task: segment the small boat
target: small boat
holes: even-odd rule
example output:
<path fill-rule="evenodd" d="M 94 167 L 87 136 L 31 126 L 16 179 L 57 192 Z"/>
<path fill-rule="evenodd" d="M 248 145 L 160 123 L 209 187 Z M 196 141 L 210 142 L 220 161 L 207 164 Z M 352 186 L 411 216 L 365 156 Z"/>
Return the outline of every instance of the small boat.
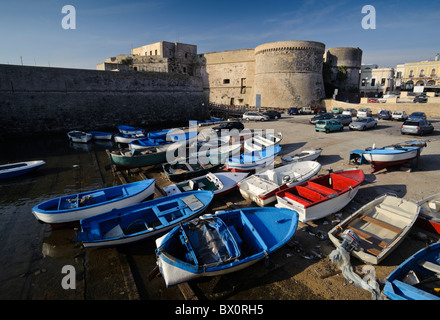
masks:
<path fill-rule="evenodd" d="M 162 130 L 155 131 L 149 132 L 147 132 L 148 137 L 152 139 L 161 139 L 166 140 L 167 134 L 176 129 L 166 129 Z"/>
<path fill-rule="evenodd" d="M 162 151 L 168 149 L 166 148 L 175 142 L 171 141 L 167 141 L 163 139 L 159 138 L 155 139 L 148 137 L 144 138 L 138 139 L 132 141 L 129 143 L 129 147 L 131 150 L 138 149 L 144 149 L 149 147 L 153 147 L 160 148 Z"/>
<path fill-rule="evenodd" d="M 109 132 L 93 131 L 89 131 L 89 134 L 91 134 L 93 139 L 96 140 L 112 140 L 113 134 Z"/>
<path fill-rule="evenodd" d="M 124 133 L 114 134 L 114 141 L 117 143 L 121 143 L 128 144 L 136 140 L 140 139 L 147 138 L 146 134 L 142 133 L 130 134 Z"/>
<path fill-rule="evenodd" d="M 387 195 L 385 194 L 366 204 L 346 219 L 330 230 L 328 234 L 330 239 L 335 246 L 339 247 L 342 242 L 340 236 L 344 231 L 348 229 L 354 232 L 360 239 L 360 245 L 363 250 L 357 251 L 353 251 L 351 254 L 366 263 L 374 264 L 378 264 L 386 257 L 405 239 L 416 220 L 419 213 L 420 207 L 414 202 L 399 198 L 393 195 Z"/>
<path fill-rule="evenodd" d="M 222 163 L 212 163 L 210 160 L 208 163 L 204 162 L 197 158 L 188 158 L 183 162 L 178 162 L 174 164 L 167 163 L 162 165 L 164 171 L 169 179 L 173 181 L 178 181 L 187 180 L 191 178 L 205 174 L 210 171 L 212 171 L 222 166 Z"/>
<path fill-rule="evenodd" d="M 417 220 L 415 224 L 431 232 L 435 233 L 440 234 L 440 193 L 430 196 L 418 202 L 418 204 L 420 207 L 420 212 Z"/>
<path fill-rule="evenodd" d="M 364 179 L 364 174 L 362 170 L 347 170 L 330 173 L 326 175 L 311 179 L 305 183 L 285 189 L 276 193 L 277 201 L 276 207 L 281 208 L 288 208 L 297 211 L 301 222 L 305 222 L 322 218 L 337 212 L 343 208 L 354 198 L 358 191 L 360 186 Z"/>
<path fill-rule="evenodd" d="M 35 161 L 27 161 L 23 162 L 11 163 L 0 165 L 0 179 L 4 179 L 11 178 L 25 174 L 37 169 L 46 163 L 42 160 L 37 160 Z"/>
<path fill-rule="evenodd" d="M 225 163 L 227 169 L 234 172 L 247 172 L 251 171 L 271 165 L 274 162 L 275 158 L 281 150 L 281 146 L 275 146 L 263 149 L 250 152 L 231 157 Z"/>
<path fill-rule="evenodd" d="M 155 184 L 155 179 L 150 179 L 122 185 L 79 193 L 60 197 L 49 200 L 39 204 L 32 208 L 32 212 L 37 219 L 42 222 L 51 224 L 60 223 L 66 223 L 76 221 L 118 208 L 120 208 L 138 203 L 153 195 Z"/>
<path fill-rule="evenodd" d="M 322 152 L 322 148 L 307 148 L 291 155 L 283 156 L 281 159 L 284 164 L 288 164 L 293 162 L 304 161 L 313 161 L 317 159 L 321 154 Z"/>
<path fill-rule="evenodd" d="M 198 141 L 195 147 L 197 150 L 197 152 L 190 152 L 190 158 L 196 157 L 200 159 L 205 159 L 207 163 L 208 158 L 212 161 L 219 163 L 224 163 L 229 156 L 234 156 L 239 154 L 242 146 L 239 142 L 231 143 L 230 140 L 230 136 L 220 137 L 211 139 L 207 141 Z"/>
<path fill-rule="evenodd" d="M 164 163 L 168 160 L 166 160 L 167 151 L 160 151 L 153 147 L 140 150 L 121 149 L 110 151 L 110 157 L 111 163 L 115 165 L 120 168 L 133 168 L 149 166 Z"/>
<path fill-rule="evenodd" d="M 267 133 L 261 134 L 257 134 L 249 138 L 244 140 L 244 153 L 248 153 L 249 152 L 258 150 L 265 149 L 275 146 L 278 146 L 283 138 L 283 134 L 281 132 L 269 133 L 265 132 Z"/>
<path fill-rule="evenodd" d="M 440 288 L 440 242 L 438 242 L 420 250 L 401 264 L 401 265 L 388 275 L 382 294 L 392 300 L 440 300 L 440 292 L 438 288 Z"/>
<path fill-rule="evenodd" d="M 271 169 L 256 173 L 245 179 L 238 184 L 241 193 L 244 198 L 252 200 L 260 206 L 264 206 L 276 201 L 276 193 L 289 187 L 303 183 L 311 178 L 319 172 L 322 166 L 316 161 L 305 161 L 303 162 L 296 162 L 273 169 Z"/>
<path fill-rule="evenodd" d="M 142 134 L 146 131 L 143 129 L 138 127 L 134 127 L 125 125 L 119 125 L 118 128 L 119 132 L 123 134 Z"/>
<path fill-rule="evenodd" d="M 270 254 L 287 243 L 295 233 L 298 225 L 298 216 L 296 212 L 287 209 L 267 208 L 245 208 L 231 211 L 219 212 L 213 215 L 206 215 L 182 225 L 175 227 L 167 234 L 156 240 L 156 250 L 157 264 L 167 286 L 171 286 L 204 276 L 217 276 L 241 270 L 265 258 Z"/>
<path fill-rule="evenodd" d="M 190 220 L 201 214 L 211 202 L 213 197 L 213 193 L 209 191 L 192 191 L 155 199 L 130 206 L 114 210 L 95 216 L 81 220 L 81 231 L 77 233 L 77 238 L 73 240 L 83 242 L 84 247 L 89 247 L 110 246 L 131 243 L 142 240 L 155 238 L 170 230 L 175 226 Z"/>
<path fill-rule="evenodd" d="M 92 140 L 92 135 L 89 133 L 84 132 L 75 130 L 71 131 L 70 130 L 67 134 L 70 141 L 76 143 L 87 143 Z"/>
<path fill-rule="evenodd" d="M 190 191 L 199 190 L 206 190 L 214 192 L 214 198 L 219 198 L 217 197 L 223 196 L 231 191 L 236 187 L 238 182 L 242 181 L 243 179 L 247 177 L 248 173 L 219 172 L 214 174 L 209 172 L 205 175 L 200 177 L 193 178 L 193 179 L 170 185 L 163 188 L 163 189 L 168 195 Z"/>
<path fill-rule="evenodd" d="M 176 131 L 172 131 L 167 134 L 167 140 L 169 140 L 175 142 L 185 142 L 188 144 L 197 140 L 197 137 L 199 133 L 198 131 L 180 132 Z"/>

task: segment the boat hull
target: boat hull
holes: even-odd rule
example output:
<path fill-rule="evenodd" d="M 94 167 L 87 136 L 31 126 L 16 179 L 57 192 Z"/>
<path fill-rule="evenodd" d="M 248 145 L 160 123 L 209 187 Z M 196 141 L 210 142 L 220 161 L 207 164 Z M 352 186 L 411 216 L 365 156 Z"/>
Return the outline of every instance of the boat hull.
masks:
<path fill-rule="evenodd" d="M 418 202 L 420 206 L 420 212 L 415 224 L 421 227 L 428 231 L 435 233 L 440 234 L 440 192 L 439 194 L 435 194 L 428 197 Z"/>
<path fill-rule="evenodd" d="M 71 142 L 78 143 L 87 143 L 91 141 L 92 139 L 92 135 L 89 133 L 82 132 L 78 131 L 71 131 L 68 133 L 68 137 Z"/>
<path fill-rule="evenodd" d="M 322 153 L 322 149 L 318 148 L 320 149 L 305 149 L 298 153 L 291 155 L 282 157 L 282 162 L 286 164 L 293 163 L 291 162 L 306 161 L 313 161 L 317 159 L 321 154 Z"/>
<path fill-rule="evenodd" d="M 364 153 L 363 155 L 366 161 L 370 163 L 375 171 L 378 171 L 384 168 L 405 163 L 411 160 L 416 158 L 419 154 L 421 148 L 412 148 L 406 151 L 386 152 L 381 153 L 379 150 L 372 150 L 374 151 Z"/>
<path fill-rule="evenodd" d="M 281 150 L 281 146 L 274 146 L 276 147 L 265 149 L 259 150 L 252 153 L 245 154 L 235 157 L 229 158 L 225 163 L 227 170 L 234 172 L 248 172 L 252 171 L 269 166 L 273 163 L 276 157 Z"/>
<path fill-rule="evenodd" d="M 141 183 L 145 185 L 145 188 L 134 194 L 126 197 L 114 198 L 113 200 L 88 206 L 68 208 L 57 210 L 51 210 L 46 207 L 50 205 L 49 201 L 45 202 L 34 207 L 32 211 L 37 220 L 46 223 L 51 224 L 68 223 L 81 220 L 90 217 L 109 211 L 113 209 L 117 209 L 132 205 L 140 202 L 154 194 L 155 182 L 154 178 Z M 79 195 L 85 195 L 103 193 L 105 189 L 101 189 L 85 193 Z M 116 186 L 118 187 L 105 188 L 117 190 L 123 186 Z M 61 198 L 56 198 L 57 202 L 61 204 Z M 136 184 L 141 184 L 139 183 L 133 183 Z"/>
<path fill-rule="evenodd" d="M 41 160 L 36 160 L 38 161 L 33 161 L 21 162 L 10 164 L 1 165 L 0 168 L 0 179 L 7 179 L 12 178 L 23 175 L 30 172 L 35 170 L 45 164 L 45 161 Z"/>
<path fill-rule="evenodd" d="M 166 162 L 166 156 L 167 152 L 165 151 L 154 152 L 147 154 L 139 154 L 131 155 L 123 154 L 114 151 L 110 153 L 111 162 L 118 167 L 123 168 L 131 168 L 144 167 L 159 164 Z"/>

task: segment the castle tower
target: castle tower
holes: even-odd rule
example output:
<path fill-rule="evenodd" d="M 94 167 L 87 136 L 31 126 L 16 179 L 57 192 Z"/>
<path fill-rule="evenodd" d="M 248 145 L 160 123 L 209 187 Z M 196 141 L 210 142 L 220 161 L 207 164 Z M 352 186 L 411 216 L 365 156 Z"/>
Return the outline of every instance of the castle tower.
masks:
<path fill-rule="evenodd" d="M 359 88 L 360 72 L 362 60 L 362 51 L 360 48 L 348 47 L 336 47 L 334 48 L 329 48 L 325 53 L 324 57 L 324 61 L 329 63 L 331 65 L 332 73 L 332 77 L 331 81 L 337 84 L 341 90 L 348 90 L 353 88 L 357 89 Z M 346 71 L 346 75 L 341 78 L 340 76 L 338 80 L 338 72 L 340 67 L 344 67 Z"/>
<path fill-rule="evenodd" d="M 300 107 L 319 103 L 321 99 L 325 97 L 322 74 L 323 58 L 325 47 L 323 43 L 311 41 L 282 41 L 263 44 L 255 48 L 255 74 L 254 85 L 255 105 L 259 104 L 259 100 L 261 101 L 260 106 L 267 107 L 278 107 L 287 108 L 296 106 Z"/>

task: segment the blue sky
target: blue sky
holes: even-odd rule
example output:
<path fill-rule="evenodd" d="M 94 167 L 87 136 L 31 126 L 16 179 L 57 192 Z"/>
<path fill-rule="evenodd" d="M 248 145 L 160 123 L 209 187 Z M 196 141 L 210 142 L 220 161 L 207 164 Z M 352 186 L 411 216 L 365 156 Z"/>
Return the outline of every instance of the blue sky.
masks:
<path fill-rule="evenodd" d="M 81 0 L 21 0 L 7 1 L 0 2 L 0 63 L 21 64 L 21 56 L 25 65 L 95 69 L 97 64 L 109 57 L 130 52 L 130 48 L 160 41 L 182 42 L 197 45 L 199 53 L 249 48 L 253 48 L 266 42 L 289 40 L 307 40 L 323 42 L 328 47 L 360 47 L 363 51 L 363 64 L 375 63 L 383 67 L 393 67 L 400 63 L 432 60 L 436 53 L 440 53 L 439 23 L 440 19 L 440 0 L 420 0 L 416 1 L 398 0 L 379 1 L 361 0 L 314 0 L 302 1 L 288 0 L 254 1 L 206 0 L 159 0 L 153 1 Z M 73 5 L 76 10 L 76 30 L 64 30 L 60 22 L 66 14 L 60 13 L 63 5 Z M 376 11 L 376 29 L 362 29 L 361 22 L 365 15 L 361 12 L 363 5 L 373 5 Z"/>

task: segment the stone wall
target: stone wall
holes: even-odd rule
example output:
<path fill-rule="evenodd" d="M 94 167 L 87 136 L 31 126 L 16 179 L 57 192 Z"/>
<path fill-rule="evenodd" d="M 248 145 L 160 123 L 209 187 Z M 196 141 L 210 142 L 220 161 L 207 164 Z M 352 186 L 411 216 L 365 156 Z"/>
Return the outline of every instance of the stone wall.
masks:
<path fill-rule="evenodd" d="M 201 120 L 208 117 L 207 102 L 203 100 L 201 79 L 182 74 L 131 72 L 112 72 L 89 70 L 22 66 L 0 65 L 0 108 L 2 116 L 0 118 L 0 135 L 22 135 L 48 133 L 64 133 L 70 130 L 98 130 L 109 129 L 116 132 L 116 127 L 121 124 L 148 127 L 170 126 L 178 123 L 182 124 L 191 119 Z"/>

